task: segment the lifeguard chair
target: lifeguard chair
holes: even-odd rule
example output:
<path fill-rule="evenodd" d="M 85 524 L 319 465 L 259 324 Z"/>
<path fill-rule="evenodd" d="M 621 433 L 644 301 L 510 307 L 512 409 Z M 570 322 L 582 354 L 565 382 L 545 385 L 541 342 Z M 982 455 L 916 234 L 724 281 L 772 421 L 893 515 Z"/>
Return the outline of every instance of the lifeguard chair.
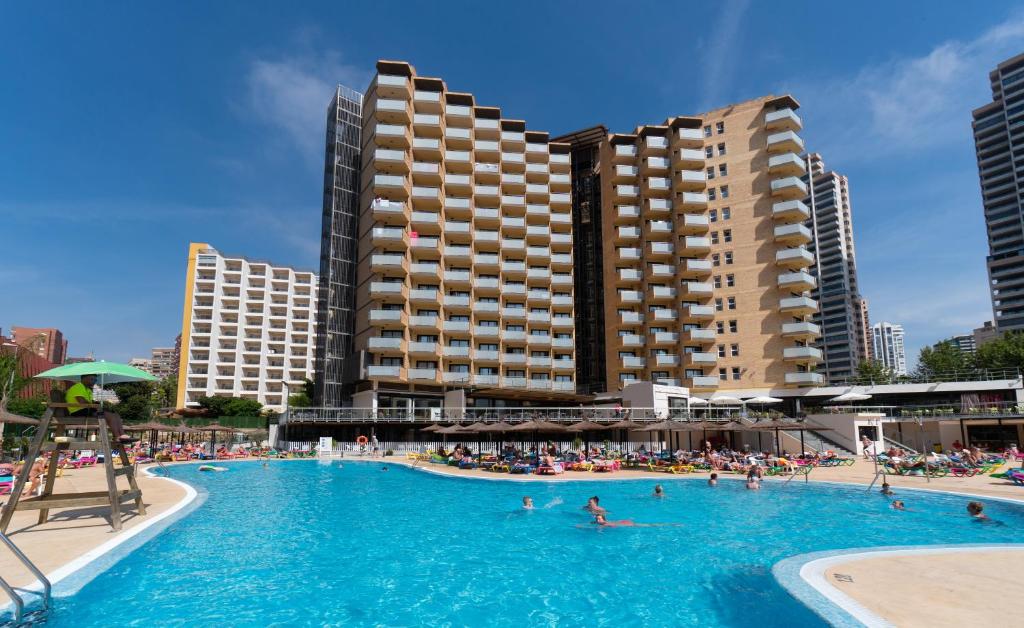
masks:
<path fill-rule="evenodd" d="M 53 389 L 50 396 L 51 400 L 39 423 L 37 432 L 29 448 L 26 463 L 15 481 L 10 500 L 4 505 L 0 519 L 0 532 L 6 532 L 14 513 L 19 510 L 40 510 L 38 524 L 46 523 L 50 509 L 98 506 L 109 506 L 111 527 L 117 532 L 122 528 L 121 514 L 122 505 L 134 501 L 138 515 L 145 515 L 146 511 L 132 465 L 123 446 L 118 445 L 121 467 L 114 468 L 110 429 L 105 416 L 79 418 L 69 417 L 67 411 L 69 404 L 65 403 L 61 392 Z M 85 449 L 98 449 L 102 452 L 107 486 L 107 491 L 64 493 L 53 493 L 61 452 L 71 452 Z M 32 465 L 41 452 L 52 452 L 40 495 L 22 498 L 23 491 L 30 478 Z M 81 426 L 92 429 L 92 422 L 97 422 L 98 442 L 71 439 L 65 436 L 68 429 Z M 126 491 L 118 489 L 116 478 L 122 475 L 126 477 L 129 487 Z M 78 406 L 99 409 L 99 405 L 93 404 Z M 55 433 L 53 439 L 48 438 L 51 430 Z"/>

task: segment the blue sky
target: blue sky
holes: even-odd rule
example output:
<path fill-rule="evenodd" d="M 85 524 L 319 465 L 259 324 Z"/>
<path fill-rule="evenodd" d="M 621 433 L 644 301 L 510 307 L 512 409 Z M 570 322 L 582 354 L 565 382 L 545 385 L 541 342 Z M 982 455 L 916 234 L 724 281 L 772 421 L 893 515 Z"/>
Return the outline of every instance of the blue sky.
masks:
<path fill-rule="evenodd" d="M 0 326 L 58 326 L 70 340 L 70 352 L 123 361 L 172 342 L 180 327 L 187 242 L 207 241 L 223 251 L 313 268 L 317 267 L 325 107 L 337 82 L 363 89 L 378 58 L 408 59 L 421 73 L 438 77 L 536 128 L 558 133 L 601 122 L 618 131 L 768 93 L 792 92 L 801 102 L 807 148 L 823 153 L 827 166 L 850 176 L 861 290 L 870 301 L 872 318 L 905 324 L 910 352 L 950 334 L 968 331 L 991 317 L 984 263 L 987 250 L 970 129 L 970 110 L 989 101 L 987 74 L 998 61 L 1024 51 L 1024 11 L 1010 3 L 965 4 L 744 2 L 728 0 L 708 3 L 633 2 L 626 12 L 621 2 L 414 3 L 378 2 L 228 3 L 3 3 L 0 13 Z"/>

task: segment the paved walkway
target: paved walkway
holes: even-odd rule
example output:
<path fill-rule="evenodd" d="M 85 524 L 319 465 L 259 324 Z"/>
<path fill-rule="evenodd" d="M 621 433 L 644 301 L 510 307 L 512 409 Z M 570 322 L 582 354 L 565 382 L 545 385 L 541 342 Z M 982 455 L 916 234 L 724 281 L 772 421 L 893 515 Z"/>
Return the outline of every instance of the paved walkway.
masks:
<path fill-rule="evenodd" d="M 837 564 L 826 570 L 826 579 L 872 611 L 896 625 L 950 624 L 960 619 L 978 621 L 1005 619 L 1006 599 L 1024 599 L 1024 580 L 1013 578 L 1014 569 L 1001 570 L 992 566 L 1019 562 L 1000 552 L 979 552 L 976 560 L 953 554 L 873 557 Z M 37 526 L 35 511 L 17 512 L 10 528 L 14 542 L 47 574 L 173 507 L 185 497 L 185 491 L 178 485 L 140 473 L 139 479 L 149 514 L 141 518 L 132 510 L 125 510 L 123 532 L 112 532 L 102 507 L 54 510 L 48 523 Z M 513 476 L 426 463 L 414 463 L 396 457 L 387 459 L 387 463 L 421 467 L 440 474 L 523 481 L 591 481 L 637 479 L 662 482 L 708 477 L 706 472 L 684 475 L 631 471 L 608 473 L 567 472 L 557 476 Z M 910 487 L 1020 500 L 1024 501 L 1024 488 L 986 476 L 967 478 L 944 477 L 928 482 L 925 478 L 886 476 L 896 492 Z M 874 477 L 872 463 L 859 460 L 854 466 L 814 469 L 810 480 L 869 484 Z M 105 478 L 100 466 L 68 471 L 58 481 L 59 492 L 105 489 Z M 31 583 L 31 577 L 12 556 L 0 549 L 0 572 L 17 587 Z M 835 573 L 850 576 L 851 582 L 840 582 Z M 892 574 L 915 573 L 915 578 L 905 579 Z M 719 474 L 724 480 L 741 478 L 733 474 Z M 7 601 L 0 591 L 0 606 Z"/>

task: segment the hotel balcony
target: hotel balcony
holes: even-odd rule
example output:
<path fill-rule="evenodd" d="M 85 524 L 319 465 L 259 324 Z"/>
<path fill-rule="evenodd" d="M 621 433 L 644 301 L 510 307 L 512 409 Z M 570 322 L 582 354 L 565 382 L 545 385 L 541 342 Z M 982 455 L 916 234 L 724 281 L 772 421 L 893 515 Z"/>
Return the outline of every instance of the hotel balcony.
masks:
<path fill-rule="evenodd" d="M 439 345 L 435 342 L 427 342 L 411 341 L 407 343 L 407 350 L 410 355 L 431 356 L 431 357 L 439 355 Z"/>
<path fill-rule="evenodd" d="M 676 208 L 680 210 L 707 210 L 708 202 L 707 194 L 702 192 L 682 192 L 676 196 Z"/>
<path fill-rule="evenodd" d="M 437 379 L 437 369 L 433 368 L 410 368 L 407 370 L 409 381 L 426 381 L 435 382 Z"/>
<path fill-rule="evenodd" d="M 624 163 L 628 164 L 633 162 L 637 155 L 637 149 L 635 145 L 629 144 L 618 144 L 614 146 L 613 158 L 613 162 L 617 164 Z"/>
<path fill-rule="evenodd" d="M 551 364 L 553 369 L 558 371 L 569 370 L 575 370 L 575 359 L 568 359 L 564 358 L 558 359 L 557 358 L 552 360 Z"/>
<path fill-rule="evenodd" d="M 666 174 L 670 167 L 670 161 L 667 157 L 661 156 L 649 156 L 642 160 L 642 172 L 647 175 L 658 174 Z"/>
<path fill-rule="evenodd" d="M 809 322 L 792 322 L 790 323 L 783 323 L 782 328 L 782 333 L 784 337 L 798 339 L 798 340 L 809 341 L 818 338 L 821 334 L 821 330 L 819 325 Z"/>
<path fill-rule="evenodd" d="M 440 210 L 442 206 L 442 197 L 440 188 L 436 187 L 420 186 L 413 185 L 412 190 L 412 203 L 414 212 L 420 210 Z"/>
<path fill-rule="evenodd" d="M 500 224 L 500 210 L 495 208 L 479 207 L 474 207 L 472 211 L 473 218 L 477 226 L 484 226 L 491 228 Z"/>
<path fill-rule="evenodd" d="M 473 192 L 475 198 L 478 203 L 491 204 L 497 205 L 500 201 L 501 197 L 499 185 L 474 185 Z"/>
<path fill-rule="evenodd" d="M 822 374 L 814 372 L 794 372 L 785 374 L 785 383 L 788 385 L 803 385 L 810 386 L 823 384 L 825 380 Z"/>
<path fill-rule="evenodd" d="M 674 232 L 674 227 L 671 221 L 661 220 L 648 220 L 646 231 L 647 238 L 657 240 L 670 240 Z"/>
<path fill-rule="evenodd" d="M 550 346 L 551 336 L 546 333 L 542 334 L 534 333 L 531 330 L 531 333 L 527 335 L 527 344 L 533 346 Z"/>
<path fill-rule="evenodd" d="M 444 255 L 446 259 L 457 259 L 466 262 L 472 259 L 473 255 L 472 248 L 468 246 L 446 245 L 444 249 Z"/>
<path fill-rule="evenodd" d="M 676 310 L 668 308 L 661 308 L 657 309 L 654 309 L 651 313 L 652 320 L 657 323 L 660 322 L 675 322 L 678 317 Z"/>
<path fill-rule="evenodd" d="M 705 154 L 703 150 L 692 148 L 680 148 L 673 152 L 673 156 L 674 166 L 678 169 L 703 169 L 705 162 Z"/>
<path fill-rule="evenodd" d="M 802 176 L 806 174 L 806 162 L 795 153 L 785 153 L 780 155 L 774 155 L 768 159 L 769 174 L 779 176 Z"/>
<path fill-rule="evenodd" d="M 700 236 L 685 236 L 679 240 L 681 247 L 679 253 L 685 255 L 702 255 L 710 252 L 711 243 L 709 238 Z"/>
<path fill-rule="evenodd" d="M 815 347 L 803 346 L 797 347 L 788 347 L 784 348 L 783 356 L 784 360 L 794 362 L 801 363 L 816 364 L 822 360 L 822 351 Z"/>
<path fill-rule="evenodd" d="M 532 267 L 527 270 L 527 276 L 528 282 L 532 284 L 539 283 L 543 284 L 549 282 L 551 275 L 550 269 L 546 268 L 540 268 Z"/>
<path fill-rule="evenodd" d="M 473 302 L 472 309 L 473 311 L 478 313 L 493 314 L 498 314 L 501 309 L 500 304 L 496 301 L 478 301 Z M 456 309 L 459 307 L 457 304 Z"/>
<path fill-rule="evenodd" d="M 636 368 L 644 368 L 645 364 L 645 360 L 643 357 L 629 356 L 622 356 L 621 359 L 623 368 L 631 369 Z"/>
<path fill-rule="evenodd" d="M 398 366 L 369 365 L 366 367 L 367 377 L 377 380 L 400 380 L 405 379 L 406 369 Z"/>
<path fill-rule="evenodd" d="M 678 344 L 679 338 L 679 334 L 674 332 L 657 332 L 652 335 L 652 345 L 658 346 L 673 345 Z"/>
<path fill-rule="evenodd" d="M 424 113 L 416 113 L 413 117 L 413 125 L 414 131 L 417 136 L 432 137 L 441 137 L 441 116 L 436 114 Z"/>
<path fill-rule="evenodd" d="M 673 138 L 677 145 L 699 148 L 703 146 L 704 140 L 703 134 L 701 128 L 676 128 L 673 134 Z"/>
<path fill-rule="evenodd" d="M 433 113 L 442 113 L 441 98 L 441 93 L 435 91 L 415 90 L 413 96 L 413 100 L 417 111 Z"/>
<path fill-rule="evenodd" d="M 480 386 L 497 386 L 500 380 L 500 376 L 496 374 L 476 374 L 472 376 L 474 384 Z"/>
<path fill-rule="evenodd" d="M 379 74 L 375 78 L 373 87 L 379 97 L 408 99 L 410 90 L 408 78 L 404 76 Z"/>
<path fill-rule="evenodd" d="M 639 312 L 626 311 L 624 312 L 620 312 L 620 322 L 624 325 L 633 325 L 643 323 L 643 314 Z"/>
<path fill-rule="evenodd" d="M 677 367 L 680 363 L 680 359 L 678 355 L 666 353 L 664 354 L 655 354 L 654 356 L 655 365 L 658 367 Z"/>
<path fill-rule="evenodd" d="M 643 336 L 635 334 L 625 334 L 618 337 L 619 338 L 621 346 L 626 347 L 639 347 L 644 346 L 645 340 Z"/>
<path fill-rule="evenodd" d="M 499 255 L 492 253 L 476 253 L 473 258 L 473 263 L 478 269 L 495 270 L 500 268 L 501 263 Z"/>
<path fill-rule="evenodd" d="M 464 200 L 468 203 L 473 190 L 473 183 L 472 176 L 468 174 L 450 173 L 445 173 L 443 181 L 446 196 L 455 197 L 462 197 L 458 200 Z M 456 199 L 452 198 L 445 198 L 445 206 L 447 210 L 449 201 Z M 456 209 L 462 209 L 457 206 Z"/>
<path fill-rule="evenodd" d="M 412 114 L 408 100 L 384 98 L 379 97 L 376 102 L 374 108 L 374 116 L 378 121 L 389 124 L 406 125 L 410 123 L 412 119 Z"/>
<path fill-rule="evenodd" d="M 472 230 L 472 226 L 470 222 L 466 222 L 451 220 L 446 220 L 443 225 L 445 237 L 448 242 L 455 243 L 466 244 L 470 242 Z"/>
<path fill-rule="evenodd" d="M 551 318 L 551 326 L 560 330 L 561 331 L 574 329 L 575 325 L 574 319 L 572 316 L 562 313 L 558 313 Z"/>
<path fill-rule="evenodd" d="M 377 148 L 374 152 L 374 166 L 383 173 L 405 173 L 409 172 L 409 167 L 407 159 L 407 154 L 404 150 L 381 148 Z"/>
<path fill-rule="evenodd" d="M 612 183 L 617 184 L 631 184 L 635 183 L 639 173 L 639 169 L 635 165 L 620 164 L 615 166 L 611 178 Z"/>
<path fill-rule="evenodd" d="M 797 131 L 802 128 L 802 121 L 798 115 L 790 108 L 782 109 L 766 113 L 765 118 L 765 125 L 768 130 L 780 130 Z"/>
<path fill-rule="evenodd" d="M 671 195 L 672 189 L 670 179 L 662 177 L 650 177 L 645 180 L 644 185 L 645 194 L 651 197 L 667 198 Z"/>
<path fill-rule="evenodd" d="M 708 297 L 712 296 L 714 289 L 712 283 L 708 282 L 682 281 L 680 293 L 682 297 Z"/>
<path fill-rule="evenodd" d="M 803 141 L 797 134 L 792 131 L 784 131 L 767 136 L 767 147 L 770 153 L 775 153 L 790 152 L 801 153 L 804 149 L 804 145 Z"/>
<path fill-rule="evenodd" d="M 618 270 L 618 281 L 621 283 L 629 283 L 629 284 L 641 282 L 643 279 L 643 274 L 640 269 L 622 268 Z"/>
<path fill-rule="evenodd" d="M 675 278 L 676 268 L 673 264 L 651 263 L 648 266 L 650 277 L 656 279 L 671 279 Z"/>
<path fill-rule="evenodd" d="M 712 390 L 717 389 L 720 382 L 719 378 L 712 376 L 692 376 L 683 379 L 683 384 L 692 390 L 701 391 Z"/>
<path fill-rule="evenodd" d="M 780 299 L 780 312 L 796 316 L 800 316 L 812 314 L 818 311 L 818 301 L 804 296 L 798 296 L 796 297 L 788 297 Z"/>
<path fill-rule="evenodd" d="M 571 175 L 566 173 L 554 173 L 550 175 L 550 186 L 552 192 L 569 192 L 571 189 Z"/>
<path fill-rule="evenodd" d="M 549 156 L 550 171 L 553 173 L 568 173 L 570 169 L 571 158 L 569 154 L 565 153 L 551 153 Z"/>
<path fill-rule="evenodd" d="M 661 154 L 668 150 L 669 146 L 668 138 L 664 137 L 651 135 L 643 138 L 641 145 L 641 156 L 647 156 L 653 154 Z"/>
<path fill-rule="evenodd" d="M 550 304 L 551 300 L 551 292 L 542 288 L 529 288 L 527 294 L 527 301 L 531 303 L 531 305 L 543 303 L 544 304 Z"/>
<path fill-rule="evenodd" d="M 527 183 L 525 186 L 526 200 L 530 203 L 544 203 L 549 199 L 550 189 L 548 184 L 540 183 Z"/>
<path fill-rule="evenodd" d="M 550 208 L 547 204 L 541 203 L 528 203 L 526 207 L 526 220 L 532 224 L 546 224 L 550 222 L 551 213 Z"/>
<path fill-rule="evenodd" d="M 452 150 L 446 150 L 444 154 L 444 159 L 446 170 L 452 172 L 456 172 L 466 174 L 473 172 L 473 164 L 470 151 Z"/>
<path fill-rule="evenodd" d="M 409 265 L 409 275 L 423 281 L 441 281 L 441 268 L 439 263 L 433 262 L 415 262 Z"/>
<path fill-rule="evenodd" d="M 647 198 L 645 201 L 645 213 L 648 218 L 652 218 L 663 219 L 671 217 L 673 206 L 672 201 L 667 198 Z"/>
<path fill-rule="evenodd" d="M 687 352 L 683 354 L 683 367 L 698 368 L 716 365 L 718 358 L 717 354 L 710 352 Z"/>
<path fill-rule="evenodd" d="M 675 288 L 670 286 L 665 286 L 653 285 L 649 287 L 648 297 L 651 301 L 658 302 L 662 302 L 666 301 L 673 302 L 677 296 L 677 292 Z"/>
<path fill-rule="evenodd" d="M 408 299 L 411 302 L 423 305 L 433 306 L 438 304 L 440 294 L 437 289 L 433 288 L 428 289 L 410 289 Z"/>
<path fill-rule="evenodd" d="M 680 221 L 680 230 L 683 234 L 690 235 L 702 235 L 708 233 L 710 226 L 710 221 L 708 216 L 703 214 L 683 214 Z"/>
<path fill-rule="evenodd" d="M 501 131 L 500 136 L 501 145 L 503 150 L 517 152 L 524 152 L 526 148 L 525 132 L 509 131 Z"/>
<path fill-rule="evenodd" d="M 546 225 L 540 225 L 530 224 L 526 226 L 526 236 L 529 243 L 536 246 L 549 244 L 551 242 L 552 238 L 550 227 Z"/>
<path fill-rule="evenodd" d="M 369 293 L 372 298 L 385 301 L 400 302 L 404 302 L 408 296 L 408 289 L 404 283 L 398 282 L 379 282 L 375 281 L 370 283 Z"/>
<path fill-rule="evenodd" d="M 471 299 L 469 296 L 455 295 L 444 295 L 443 300 L 443 305 L 447 310 L 458 311 L 470 311 Z"/>
<path fill-rule="evenodd" d="M 531 263 L 535 262 L 539 263 L 544 262 L 550 263 L 551 257 L 551 249 L 546 246 L 539 246 L 527 245 L 526 250 L 527 258 Z M 547 239 L 540 236 L 537 236 L 528 232 L 526 237 L 536 237 L 541 240 Z"/>
<path fill-rule="evenodd" d="M 478 293 L 482 293 L 492 295 L 500 292 L 500 279 L 493 277 L 476 277 L 472 279 L 472 284 L 474 288 Z"/>
<path fill-rule="evenodd" d="M 536 163 L 547 164 L 549 157 L 549 149 L 547 143 L 535 142 L 526 142 L 525 146 L 526 156 L 528 161 Z"/>
<path fill-rule="evenodd" d="M 502 317 L 508 320 L 526 320 L 526 307 L 504 307 L 502 310 Z"/>
<path fill-rule="evenodd" d="M 553 348 L 568 348 L 570 349 L 575 347 L 575 343 L 572 337 L 566 338 L 559 338 L 555 337 L 557 338 L 552 338 L 551 344 Z"/>
<path fill-rule="evenodd" d="M 572 254 L 566 253 L 553 253 L 551 256 L 551 264 L 552 268 L 565 269 L 571 269 L 574 263 Z"/>
<path fill-rule="evenodd" d="M 409 191 L 407 180 L 404 176 L 398 175 L 374 174 L 373 187 L 375 195 L 397 196 L 403 199 L 408 197 Z"/>
<path fill-rule="evenodd" d="M 682 337 L 684 342 L 704 345 L 713 344 L 717 341 L 717 335 L 715 329 L 705 328 L 691 328 L 683 330 Z"/>
<path fill-rule="evenodd" d="M 441 328 L 446 334 L 459 335 L 467 335 L 470 333 L 471 325 L 469 321 L 446 320 L 441 324 Z M 425 318 L 433 318 L 435 325 L 440 320 L 435 317 L 422 317 Z M 410 317 L 410 328 L 413 328 L 412 319 L 417 317 Z"/>
<path fill-rule="evenodd" d="M 619 290 L 619 302 L 622 304 L 638 304 L 643 302 L 643 292 L 636 290 Z"/>
<path fill-rule="evenodd" d="M 407 322 L 407 316 L 402 310 L 371 310 L 369 313 L 369 321 L 370 325 L 384 327 L 404 326 Z"/>
<path fill-rule="evenodd" d="M 813 289 L 816 285 L 816 281 L 813 276 L 805 272 L 793 272 L 779 275 L 778 280 L 778 288 L 800 292 Z"/>
<path fill-rule="evenodd" d="M 631 247 L 620 247 L 618 250 L 618 258 L 623 261 L 635 261 L 640 260 L 642 256 L 642 252 L 639 248 Z"/>
<path fill-rule="evenodd" d="M 660 258 L 671 257 L 674 253 L 674 248 L 672 242 L 661 242 L 653 241 L 648 243 L 648 255 L 653 258 Z"/>
<path fill-rule="evenodd" d="M 805 225 L 798 223 L 793 224 L 779 225 L 774 228 L 774 238 L 777 243 L 791 245 L 797 245 L 810 243 L 813 240 L 811 231 Z"/>
<path fill-rule="evenodd" d="M 455 122 L 457 126 L 466 126 L 472 122 L 472 109 L 468 106 L 461 105 L 445 104 L 445 112 L 446 120 L 450 122 Z"/>
<path fill-rule="evenodd" d="M 450 149 L 468 150 L 472 148 L 472 133 L 471 129 L 448 126 L 445 130 L 444 135 L 446 147 Z M 446 151 L 446 161 L 449 159 Z"/>
<path fill-rule="evenodd" d="M 640 215 L 640 210 L 638 206 L 632 205 L 620 205 L 616 207 L 615 214 L 615 224 L 627 224 L 632 223 L 639 219 Z"/>
<path fill-rule="evenodd" d="M 638 240 L 640 238 L 641 232 L 640 228 L 636 226 L 619 226 L 616 230 L 615 242 L 630 242 Z"/>
<path fill-rule="evenodd" d="M 500 121 L 496 119 L 478 118 L 474 120 L 473 126 L 477 138 L 499 139 L 500 135 Z"/>
<path fill-rule="evenodd" d="M 635 201 L 639 195 L 639 187 L 635 185 L 622 184 L 614 186 L 614 200 L 621 202 L 628 202 Z"/>
<path fill-rule="evenodd" d="M 554 287 L 571 287 L 573 284 L 573 279 L 571 273 L 557 272 L 552 274 L 550 281 L 550 284 Z"/>
<path fill-rule="evenodd" d="M 810 218 L 810 210 L 808 206 L 800 200 L 790 200 L 783 202 L 777 202 L 773 204 L 772 209 L 773 218 L 777 220 L 796 221 L 804 221 Z"/>
<path fill-rule="evenodd" d="M 776 264 L 787 268 L 796 269 L 806 268 L 814 264 L 814 256 L 808 249 L 801 247 L 795 248 L 783 249 L 776 251 Z"/>
<path fill-rule="evenodd" d="M 686 319 L 701 321 L 708 321 L 713 319 L 715 315 L 714 306 L 687 304 L 683 304 L 683 311 Z"/>
<path fill-rule="evenodd" d="M 399 227 L 373 227 L 371 233 L 371 241 L 374 246 L 387 248 L 393 250 L 401 250 L 406 247 L 405 230 Z"/>
<path fill-rule="evenodd" d="M 712 261 L 705 259 L 693 259 L 687 258 L 684 260 L 680 260 L 679 271 L 680 275 L 685 278 L 703 278 L 711 275 L 713 268 Z"/>
<path fill-rule="evenodd" d="M 806 197 L 808 192 L 806 184 L 800 179 L 794 176 L 771 180 L 771 192 L 773 198 L 792 200 L 798 200 Z"/>
<path fill-rule="evenodd" d="M 478 349 L 473 351 L 473 360 L 482 363 L 489 363 L 491 364 L 501 362 L 501 355 L 499 351 L 493 350 L 480 350 Z M 460 347 L 464 349 L 466 347 Z"/>
<path fill-rule="evenodd" d="M 444 371 L 446 372 L 442 372 L 442 381 L 447 384 L 469 384 L 472 380 L 472 373 L 467 372 Z"/>
<path fill-rule="evenodd" d="M 571 308 L 573 305 L 573 299 L 570 295 L 564 294 L 556 294 L 551 296 L 551 307 L 559 309 Z"/>
<path fill-rule="evenodd" d="M 477 325 L 473 327 L 473 333 L 475 336 L 480 338 L 497 339 L 501 336 L 501 328 L 496 325 Z"/>
<path fill-rule="evenodd" d="M 385 148 L 398 149 L 406 149 L 410 147 L 412 138 L 409 127 L 405 125 L 401 125 L 378 123 L 375 128 L 375 140 L 378 145 Z"/>
<path fill-rule="evenodd" d="M 496 141 L 476 139 L 473 144 L 475 156 L 489 162 L 497 161 L 500 157 L 500 144 Z"/>
<path fill-rule="evenodd" d="M 681 170 L 676 173 L 674 180 L 677 190 L 684 191 L 702 191 L 706 189 L 707 183 L 706 173 L 702 170 Z"/>
<path fill-rule="evenodd" d="M 405 256 L 392 254 L 373 254 L 371 257 L 371 271 L 375 273 L 381 273 L 389 275 L 404 275 L 408 270 Z"/>

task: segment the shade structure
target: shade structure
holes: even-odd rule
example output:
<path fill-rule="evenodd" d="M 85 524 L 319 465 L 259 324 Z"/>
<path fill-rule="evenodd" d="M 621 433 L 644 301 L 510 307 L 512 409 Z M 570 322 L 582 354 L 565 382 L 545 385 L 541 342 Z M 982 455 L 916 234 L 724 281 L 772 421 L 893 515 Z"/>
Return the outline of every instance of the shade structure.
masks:
<path fill-rule="evenodd" d="M 423 428 L 418 430 L 419 432 L 428 433 L 435 433 L 444 428 L 440 424 L 435 423 Z"/>
<path fill-rule="evenodd" d="M 623 419 L 607 426 L 608 429 L 635 429 L 643 426 L 643 424 L 633 421 L 629 419 Z"/>
<path fill-rule="evenodd" d="M 479 432 L 486 433 L 502 433 L 510 431 L 514 425 L 501 421 L 494 423 L 488 423 L 478 429 Z"/>
<path fill-rule="evenodd" d="M 748 404 L 770 404 L 781 403 L 783 399 L 767 396 L 755 396 L 757 397 L 750 398 L 744 401 Z"/>
<path fill-rule="evenodd" d="M 39 423 L 38 419 L 15 414 L 9 412 L 3 409 L 0 413 L 0 423 L 23 425 L 38 425 Z"/>
<path fill-rule="evenodd" d="M 225 426 L 216 422 L 209 424 L 192 428 L 193 430 L 201 432 L 233 431 L 237 431 L 237 428 L 226 426 Z"/>
<path fill-rule="evenodd" d="M 158 378 L 143 370 L 124 364 L 112 362 L 100 361 L 96 362 L 83 362 L 70 364 L 56 367 L 34 376 L 38 378 L 68 381 L 79 381 L 82 376 L 89 375 L 96 375 L 101 386 L 107 384 L 140 381 L 158 381 Z"/>
<path fill-rule="evenodd" d="M 479 421 L 464 427 L 463 430 L 468 433 L 487 433 L 488 424 L 482 421 Z"/>
<path fill-rule="evenodd" d="M 567 431 L 574 432 L 595 431 L 612 429 L 611 424 L 602 424 L 587 420 L 586 420 L 570 424 L 564 427 Z"/>
<path fill-rule="evenodd" d="M 699 406 L 708 405 L 708 400 L 698 397 L 691 397 L 687 399 L 690 406 Z"/>
<path fill-rule="evenodd" d="M 718 430 L 722 430 L 735 429 L 728 427 L 731 422 L 721 422 L 704 420 L 687 424 L 695 430 L 705 431 L 709 430 L 713 431 Z"/>
<path fill-rule="evenodd" d="M 689 424 L 672 420 L 665 420 L 650 424 L 638 430 L 640 431 L 650 432 L 657 431 L 685 431 L 690 430 Z"/>
<path fill-rule="evenodd" d="M 708 400 L 710 404 L 717 405 L 739 405 L 743 403 L 743 401 L 736 397 L 725 395 L 716 395 Z"/>
<path fill-rule="evenodd" d="M 513 426 L 509 431 L 514 432 L 544 431 L 551 432 L 563 432 L 567 431 L 566 426 L 556 423 L 551 422 L 544 420 L 537 419 L 528 421 Z"/>
<path fill-rule="evenodd" d="M 158 431 L 175 432 L 180 431 L 180 426 L 171 425 L 157 422 L 149 421 L 151 422 L 132 424 L 128 424 L 124 426 L 125 431 L 135 431 L 139 432 L 152 431 Z"/>
<path fill-rule="evenodd" d="M 466 434 L 473 433 L 466 430 L 466 426 L 456 424 L 436 430 L 435 433 L 446 435 L 462 434 Z"/>
<path fill-rule="evenodd" d="M 862 401 L 871 399 L 872 395 L 861 393 L 850 391 L 830 399 L 830 401 L 837 402 L 845 402 Z"/>

